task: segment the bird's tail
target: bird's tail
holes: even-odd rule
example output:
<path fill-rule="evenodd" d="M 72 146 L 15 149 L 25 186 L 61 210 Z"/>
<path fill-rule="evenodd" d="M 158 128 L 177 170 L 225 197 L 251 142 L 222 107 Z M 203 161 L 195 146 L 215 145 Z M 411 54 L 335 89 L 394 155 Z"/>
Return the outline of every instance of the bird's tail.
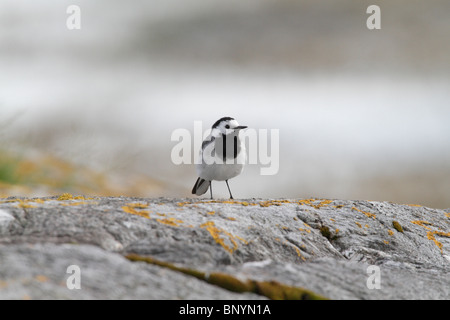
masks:
<path fill-rule="evenodd" d="M 210 181 L 205 180 L 201 178 L 198 178 L 192 190 L 192 194 L 201 195 L 207 192 L 207 191 L 210 186 Z"/>

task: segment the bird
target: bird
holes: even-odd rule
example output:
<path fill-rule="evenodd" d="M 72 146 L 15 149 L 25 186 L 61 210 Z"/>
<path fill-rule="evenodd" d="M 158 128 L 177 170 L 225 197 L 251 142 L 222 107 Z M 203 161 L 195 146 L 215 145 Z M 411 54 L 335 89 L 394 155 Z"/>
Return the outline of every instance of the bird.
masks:
<path fill-rule="evenodd" d="M 212 185 L 212 181 L 225 181 L 230 195 L 230 199 L 233 199 L 228 180 L 237 176 L 242 173 L 246 159 L 245 143 L 239 137 L 240 130 L 248 128 L 245 126 L 241 126 L 233 117 L 222 117 L 213 124 L 210 135 L 202 142 L 202 146 L 200 152 L 199 162 L 195 167 L 199 176 L 192 190 L 192 194 L 199 195 L 205 194 L 209 187 L 211 199 L 213 199 Z"/>

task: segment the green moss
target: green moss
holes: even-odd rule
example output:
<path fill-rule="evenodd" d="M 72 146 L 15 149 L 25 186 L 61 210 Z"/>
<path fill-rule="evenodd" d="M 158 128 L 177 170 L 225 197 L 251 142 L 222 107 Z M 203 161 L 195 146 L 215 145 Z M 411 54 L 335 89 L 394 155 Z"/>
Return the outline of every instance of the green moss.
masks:
<path fill-rule="evenodd" d="M 254 292 L 267 297 L 272 300 L 284 300 L 285 296 L 283 288 L 274 281 L 255 282 L 257 281 L 254 282 L 255 288 Z"/>
<path fill-rule="evenodd" d="M 18 164 L 19 160 L 16 158 L 5 154 L 4 151 L 1 151 L 0 160 L 0 182 L 8 183 L 9 184 L 16 184 L 20 182 L 19 176 L 18 176 L 17 172 Z"/>
<path fill-rule="evenodd" d="M 248 282 L 244 282 L 230 275 L 222 273 L 211 273 L 207 279 L 205 279 L 208 283 L 216 285 L 233 292 L 245 292 L 252 291 L 252 287 Z"/>
<path fill-rule="evenodd" d="M 193 276 L 197 278 L 230 291 L 242 293 L 245 292 L 250 292 L 265 296 L 274 300 L 325 300 L 326 298 L 308 290 L 302 288 L 285 285 L 275 281 L 260 281 L 250 280 L 242 281 L 231 275 L 223 273 L 210 273 L 210 274 L 192 269 L 175 266 L 174 264 L 157 260 L 150 257 L 145 257 L 134 254 L 126 255 L 126 258 L 132 261 L 139 261 L 167 268 L 174 271 L 181 272 L 187 275 Z"/>
<path fill-rule="evenodd" d="M 321 226 L 320 229 L 320 231 L 322 235 L 323 236 L 329 240 L 331 240 L 331 233 L 328 227 L 326 226 Z"/>
<path fill-rule="evenodd" d="M 192 269 L 179 267 L 174 265 L 174 264 L 162 261 L 149 257 L 145 257 L 138 255 L 134 254 L 130 254 L 126 256 L 127 259 L 133 261 L 139 261 L 144 262 L 162 267 L 167 268 L 171 270 L 181 272 L 188 275 L 193 276 L 204 281 L 206 276 L 204 272 L 202 272 Z"/>
<path fill-rule="evenodd" d="M 393 221 L 392 223 L 394 228 L 399 232 L 403 233 L 404 232 L 402 227 L 397 221 Z"/>
<path fill-rule="evenodd" d="M 340 237 L 336 234 L 333 235 L 328 226 L 322 225 L 319 230 L 320 230 L 321 234 L 330 241 L 330 242 L 335 240 L 339 238 Z"/>
<path fill-rule="evenodd" d="M 264 281 L 260 282 L 254 281 L 255 289 L 256 287 L 255 293 L 266 296 L 270 299 L 275 300 L 325 300 L 327 299 L 311 291 L 298 287 L 290 286 L 274 281 Z"/>

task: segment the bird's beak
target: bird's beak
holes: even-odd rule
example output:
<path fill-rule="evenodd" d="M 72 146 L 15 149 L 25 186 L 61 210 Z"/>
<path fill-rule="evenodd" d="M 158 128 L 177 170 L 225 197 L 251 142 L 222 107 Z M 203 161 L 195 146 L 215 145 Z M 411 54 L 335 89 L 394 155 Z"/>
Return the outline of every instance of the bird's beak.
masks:
<path fill-rule="evenodd" d="M 237 130 L 245 129 L 248 127 L 246 126 L 238 126 L 233 129 Z"/>

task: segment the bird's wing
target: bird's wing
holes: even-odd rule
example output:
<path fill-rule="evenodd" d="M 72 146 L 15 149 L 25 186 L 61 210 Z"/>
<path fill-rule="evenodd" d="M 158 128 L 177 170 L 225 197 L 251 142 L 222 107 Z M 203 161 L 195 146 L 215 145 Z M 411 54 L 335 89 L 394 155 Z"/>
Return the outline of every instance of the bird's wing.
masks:
<path fill-rule="evenodd" d="M 202 161 L 202 166 L 204 166 L 205 162 L 208 163 L 212 163 L 214 158 L 215 153 L 214 150 L 215 146 L 214 145 L 215 137 L 213 136 L 209 136 L 203 141 L 202 146 L 200 153 L 200 157 Z"/>
<path fill-rule="evenodd" d="M 202 143 L 202 151 L 211 143 L 215 140 L 215 137 L 214 136 L 210 136 L 206 138 Z"/>

